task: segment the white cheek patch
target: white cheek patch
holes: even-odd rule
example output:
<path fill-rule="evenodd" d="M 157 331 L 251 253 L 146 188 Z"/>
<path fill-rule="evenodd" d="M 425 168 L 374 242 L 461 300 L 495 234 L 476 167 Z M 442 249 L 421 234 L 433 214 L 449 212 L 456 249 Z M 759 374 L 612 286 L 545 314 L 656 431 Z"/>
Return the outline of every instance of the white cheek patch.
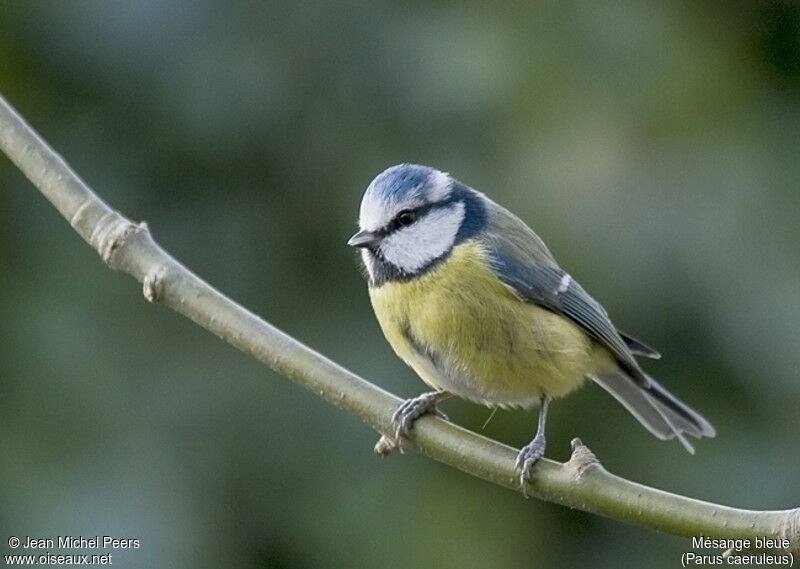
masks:
<path fill-rule="evenodd" d="M 463 202 L 457 202 L 448 207 L 432 210 L 412 225 L 396 231 L 385 238 L 378 249 L 385 260 L 407 274 L 412 274 L 451 249 L 465 216 L 465 207 Z"/>

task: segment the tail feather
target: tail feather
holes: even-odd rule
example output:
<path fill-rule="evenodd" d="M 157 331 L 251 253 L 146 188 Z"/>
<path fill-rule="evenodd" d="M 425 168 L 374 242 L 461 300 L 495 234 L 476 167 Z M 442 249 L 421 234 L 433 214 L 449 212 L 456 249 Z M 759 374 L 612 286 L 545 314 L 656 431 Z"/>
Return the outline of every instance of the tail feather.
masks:
<path fill-rule="evenodd" d="M 716 434 L 714 427 L 702 416 L 678 399 L 652 378 L 648 376 L 650 383 L 650 388 L 644 393 L 670 418 L 677 422 L 678 427 L 698 438 L 705 437 L 714 437 Z"/>
<path fill-rule="evenodd" d="M 616 330 L 625 343 L 632 354 L 653 359 L 660 359 L 661 355 L 658 351 L 638 340 L 618 330 Z"/>
<path fill-rule="evenodd" d="M 592 379 L 624 405 L 649 431 L 662 440 L 678 438 L 687 451 L 693 454 L 695 450 L 683 435 L 686 433 L 698 438 L 715 436 L 715 430 L 708 421 L 676 398 L 649 376 L 650 384 L 648 388 L 642 388 L 622 371 L 592 376 Z"/>

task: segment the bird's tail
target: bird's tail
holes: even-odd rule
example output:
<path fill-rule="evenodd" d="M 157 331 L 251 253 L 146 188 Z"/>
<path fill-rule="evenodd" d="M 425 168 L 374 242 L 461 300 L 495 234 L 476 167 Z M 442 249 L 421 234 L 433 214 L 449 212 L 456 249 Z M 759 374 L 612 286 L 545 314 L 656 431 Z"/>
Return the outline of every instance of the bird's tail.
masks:
<path fill-rule="evenodd" d="M 616 372 L 592 376 L 593 380 L 605 389 L 621 403 L 652 433 L 660 439 L 671 439 L 677 437 L 686 450 L 693 454 L 694 449 L 684 436 L 685 432 L 695 437 L 714 437 L 716 433 L 714 428 L 707 420 L 675 397 L 648 375 L 650 385 L 646 387 L 639 386 L 621 370 Z"/>

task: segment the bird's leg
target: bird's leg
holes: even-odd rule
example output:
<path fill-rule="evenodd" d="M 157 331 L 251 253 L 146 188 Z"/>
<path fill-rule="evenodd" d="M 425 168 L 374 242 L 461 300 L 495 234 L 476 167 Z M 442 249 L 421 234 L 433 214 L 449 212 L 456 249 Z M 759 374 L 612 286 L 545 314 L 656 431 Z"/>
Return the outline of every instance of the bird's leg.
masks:
<path fill-rule="evenodd" d="M 395 440 L 398 445 L 401 437 L 407 437 L 415 421 L 424 414 L 432 413 L 442 418 L 447 419 L 447 417 L 440 411 L 436 407 L 437 403 L 452 396 L 449 392 L 443 391 L 426 392 L 414 398 L 405 400 L 398 408 L 392 416 L 392 422 Z"/>
<path fill-rule="evenodd" d="M 547 412 L 550 400 L 547 396 L 541 396 L 541 401 L 538 420 L 538 427 L 535 435 L 531 442 L 520 450 L 516 462 L 516 469 L 520 470 L 520 475 L 519 480 L 524 492 L 528 481 L 530 480 L 532 467 L 544 454 L 546 442 L 545 437 L 545 427 Z"/>

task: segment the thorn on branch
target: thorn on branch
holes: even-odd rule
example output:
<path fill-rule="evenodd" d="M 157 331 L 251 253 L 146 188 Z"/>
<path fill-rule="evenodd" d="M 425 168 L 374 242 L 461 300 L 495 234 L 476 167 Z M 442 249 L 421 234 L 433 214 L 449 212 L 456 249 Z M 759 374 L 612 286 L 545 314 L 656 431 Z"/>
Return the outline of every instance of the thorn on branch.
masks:
<path fill-rule="evenodd" d="M 575 481 L 579 481 L 587 471 L 593 468 L 602 466 L 595 455 L 578 437 L 571 440 L 572 453 L 569 461 L 563 464 L 563 468 L 568 469 L 572 477 Z"/>

